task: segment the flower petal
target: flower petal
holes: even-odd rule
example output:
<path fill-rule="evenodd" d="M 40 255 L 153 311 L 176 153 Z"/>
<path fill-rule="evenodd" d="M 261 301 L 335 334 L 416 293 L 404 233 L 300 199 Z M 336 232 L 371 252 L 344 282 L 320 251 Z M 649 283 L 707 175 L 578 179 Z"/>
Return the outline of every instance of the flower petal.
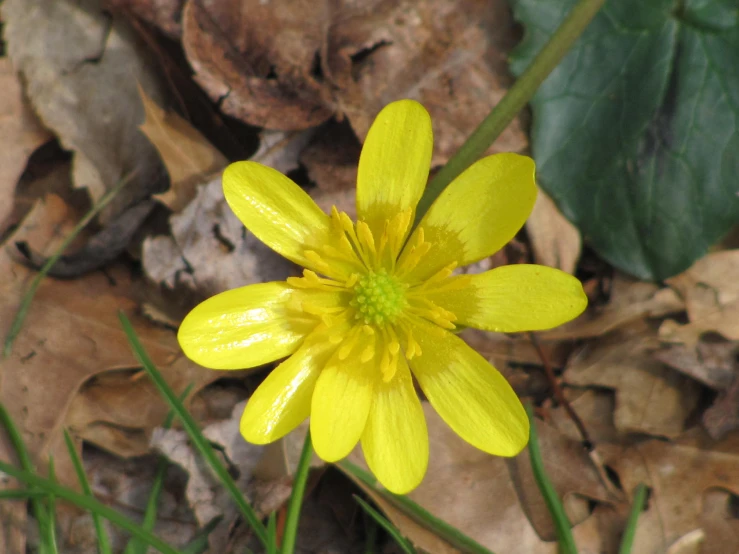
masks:
<path fill-rule="evenodd" d="M 414 388 L 410 372 L 405 359 L 401 356 L 396 374 L 387 384 L 381 380 L 377 383 L 371 409 L 361 441 L 362 447 L 368 466 L 381 483 L 390 491 L 396 494 L 405 494 L 419 485 L 427 469 L 429 454 L 429 439 L 423 409 Z"/>
<path fill-rule="evenodd" d="M 283 282 L 273 282 L 246 286 L 221 293 L 199 304 L 184 319 L 178 331 L 178 340 L 186 356 L 200 365 L 214 369 L 240 369 L 258 366 L 292 354 L 298 347 L 303 338 L 316 326 L 317 319 L 299 310 L 303 302 L 327 307 L 340 305 L 345 300 L 340 293 L 295 289 Z"/>
<path fill-rule="evenodd" d="M 362 362 L 361 357 L 364 347 L 355 348 L 347 357 L 342 358 L 342 344 L 319 376 L 312 399 L 310 429 L 315 450 L 319 457 L 328 462 L 334 462 L 348 455 L 358 442 L 364 431 L 372 402 L 373 395 L 380 371 L 374 358 L 368 362 Z"/>
<path fill-rule="evenodd" d="M 529 434 L 528 419 L 520 401 L 504 377 L 481 356 L 471 348 L 460 338 L 436 326 L 419 320 L 413 328 L 414 336 L 421 348 L 422 354 L 411 359 L 409 363 L 426 397 L 445 422 L 466 441 L 483 451 L 500 456 L 515 456 L 526 446 Z"/>
<path fill-rule="evenodd" d="M 434 202 L 419 224 L 408 244 L 414 244 L 420 229 L 423 228 L 424 238 L 431 246 L 414 270 L 409 273 L 410 280 L 424 280 L 451 263 L 463 266 L 487 257 L 500 249 L 520 230 L 533 208 L 537 191 L 534 178 L 535 168 L 533 160 L 525 156 L 507 153 L 490 155 L 474 163 L 451 183 Z M 406 248 L 401 256 L 401 266 L 404 257 L 409 255 L 410 249 Z"/>
<path fill-rule="evenodd" d="M 433 136 L 430 116 L 422 105 L 412 100 L 400 100 L 387 105 L 377 116 L 370 129 L 362 149 L 358 169 L 356 202 L 358 218 L 367 222 L 377 237 L 383 230 L 384 222 L 399 212 L 409 210 L 411 215 L 409 221 L 413 222 L 413 213 L 427 183 L 433 144 Z"/>
<path fill-rule="evenodd" d="M 310 415 L 311 400 L 318 376 L 336 347 L 329 342 L 309 338 L 304 345 L 285 361 L 276 367 L 259 386 L 249 400 L 242 416 L 240 424 L 241 433 L 247 441 L 256 444 L 267 444 L 284 436 L 295 428 Z"/>
<path fill-rule="evenodd" d="M 233 211 L 246 227 L 250 231 L 265 244 L 283 256 L 300 265 L 319 271 L 305 256 L 305 250 L 314 250 L 330 241 L 331 234 L 330 219 L 301 188 L 286 176 L 274 169 L 255 162 L 243 161 L 230 164 L 223 173 L 223 187 L 226 200 Z"/>
<path fill-rule="evenodd" d="M 456 323 L 489 331 L 510 333 L 551 329 L 575 318 L 585 310 L 588 301 L 580 281 L 571 275 L 554 268 L 537 265 L 520 264 L 500 267 L 480 274 L 461 277 L 459 287 L 447 287 L 437 292 L 432 290 L 424 296 L 439 306 L 454 313 L 457 318 Z"/>

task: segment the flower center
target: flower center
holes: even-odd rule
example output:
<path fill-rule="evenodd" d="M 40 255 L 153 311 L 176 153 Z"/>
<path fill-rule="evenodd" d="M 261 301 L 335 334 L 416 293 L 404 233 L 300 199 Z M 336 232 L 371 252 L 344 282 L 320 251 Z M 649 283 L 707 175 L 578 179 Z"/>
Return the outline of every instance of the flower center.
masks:
<path fill-rule="evenodd" d="M 359 320 L 363 320 L 365 324 L 381 325 L 387 323 L 393 323 L 398 315 L 407 304 L 405 296 L 405 286 L 396 279 L 388 274 L 383 268 L 376 271 L 371 271 L 359 278 L 353 288 L 354 296 L 350 303 L 357 311 L 355 317 Z"/>

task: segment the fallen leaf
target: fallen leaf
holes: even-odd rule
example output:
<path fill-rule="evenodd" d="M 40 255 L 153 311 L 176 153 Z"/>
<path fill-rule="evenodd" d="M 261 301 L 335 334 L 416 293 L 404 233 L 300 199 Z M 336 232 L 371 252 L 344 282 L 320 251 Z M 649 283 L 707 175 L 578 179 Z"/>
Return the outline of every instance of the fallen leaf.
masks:
<path fill-rule="evenodd" d="M 70 406 L 80 387 L 92 377 L 110 369 L 139 367 L 120 326 L 117 314 L 120 309 L 130 317 L 145 347 L 168 381 L 180 392 L 191 381 L 197 389 L 217 375 L 192 363 L 182 355 L 173 333 L 153 325 L 137 315 L 136 289 L 142 284 L 134 282 L 125 268 L 113 267 L 107 275 L 95 274 L 73 281 L 44 280 L 39 288 L 9 357 L 0 362 L 0 400 L 19 426 L 33 459 L 42 469 L 48 455 L 54 455 L 58 479 L 65 484 L 76 484 L 76 477 L 60 435 Z M 10 277 L 2 283 L 0 310 L 0 336 L 5 336 L 34 272 L 12 261 L 10 254 L 16 241 L 25 239 L 36 248 L 47 253 L 58 244 L 73 222 L 65 204 L 58 197 L 50 196 L 38 203 L 0 251 L 0 273 Z M 142 415 L 161 422 L 167 413 L 166 403 L 155 394 L 148 398 Z M 10 459 L 10 446 L 4 442 L 0 444 L 0 458 Z M 115 422 L 115 416 L 111 411 L 109 416 Z"/>
<path fill-rule="evenodd" d="M 736 505 L 738 497 L 722 489 L 713 489 L 705 492 L 703 496 L 703 509 L 701 515 L 701 526 L 706 534 L 700 549 L 700 554 L 724 554 L 730 552 L 739 552 L 739 518 L 731 505 Z"/>
<path fill-rule="evenodd" d="M 667 437 L 676 437 L 682 433 L 686 421 L 696 407 L 699 395 L 699 386 L 692 380 L 668 368 L 654 358 L 652 354 L 660 345 L 656 334 L 649 325 L 643 322 L 637 322 L 622 330 L 605 336 L 582 347 L 571 359 L 564 373 L 564 379 L 567 384 L 578 386 L 594 386 L 614 389 L 616 394 L 615 426 L 621 433 L 632 433 L 636 432 Z"/>
<path fill-rule="evenodd" d="M 195 197 L 197 185 L 207 182 L 209 175 L 224 168 L 227 164 L 227 159 L 196 129 L 186 120 L 173 111 L 166 111 L 157 105 L 146 93 L 143 89 L 138 88 L 145 111 L 145 120 L 140 126 L 141 130 L 156 148 L 167 170 L 170 180 L 169 190 L 154 197 L 175 212 L 180 211 Z"/>
<path fill-rule="evenodd" d="M 13 208 L 13 195 L 17 182 L 26 166 L 29 155 L 39 146 L 50 139 L 51 135 L 40 123 L 24 97 L 21 81 L 7 58 L 0 58 L 0 89 L 3 93 L 0 97 L 0 237 L 6 227 L 6 220 Z"/>
<path fill-rule="evenodd" d="M 132 180 L 103 212 L 104 221 L 163 186 L 163 169 L 155 149 L 138 128 L 144 114 L 136 87 L 137 81 L 160 106 L 165 104 L 158 73 L 144 46 L 123 19 L 112 16 L 102 8 L 99 0 L 89 0 L 82 4 L 71 0 L 8 0 L 1 5 L 8 55 L 26 83 L 28 97 L 44 125 L 56 134 L 64 147 L 73 152 L 73 182 L 75 186 L 87 188 L 94 202 L 126 176 Z"/>
<path fill-rule="evenodd" d="M 696 344 L 701 334 L 711 331 L 716 332 L 730 340 L 739 340 L 739 273 L 739 249 L 709 253 L 683 273 L 667 280 L 668 285 L 676 289 L 685 300 L 689 320 L 688 324 L 674 328 L 670 334 L 665 334 L 667 339 L 677 339 L 689 346 Z"/>
<path fill-rule="evenodd" d="M 334 111 L 326 97 L 321 79 L 316 74 L 316 57 L 322 46 L 330 5 L 328 1 L 312 2 L 299 1 L 283 2 L 277 5 L 256 0 L 201 3 L 197 0 L 187 0 L 182 15 L 183 36 L 182 42 L 185 53 L 195 73 L 194 78 L 214 101 L 219 102 L 223 113 L 253 125 L 275 130 L 303 130 L 328 120 Z"/>
<path fill-rule="evenodd" d="M 243 225 L 228 206 L 223 195 L 221 176 L 219 175 L 200 187 L 194 199 L 181 212 L 170 216 L 171 236 L 161 236 L 145 239 L 143 247 L 143 267 L 150 278 L 171 288 L 181 285 L 203 297 L 252 283 L 284 279 L 295 271 L 292 264 L 271 250 L 245 229 Z M 253 158 L 285 173 L 297 166 L 298 155 L 312 133 L 287 134 L 279 132 L 263 133 L 260 148 Z"/>
<path fill-rule="evenodd" d="M 348 1 L 332 14 L 325 49 L 325 75 L 335 89 L 333 93 L 339 112 L 345 114 L 360 139 L 365 137 L 375 116 L 386 103 L 403 98 L 412 98 L 422 103 L 431 114 L 434 134 L 433 166 L 443 164 L 461 145 L 504 95 L 512 81 L 507 68 L 507 54 L 518 39 L 507 2 L 500 0 L 440 0 L 433 2 L 417 2 L 410 0 L 387 2 L 377 0 L 355 6 Z M 521 152 L 527 148 L 527 139 L 518 117 L 503 132 L 489 151 Z"/>
<path fill-rule="evenodd" d="M 674 543 L 690 532 L 701 528 L 704 523 L 704 493 L 716 489 L 728 491 L 736 495 L 739 491 L 739 444 L 735 435 L 719 444 L 701 437 L 698 433 L 692 433 L 673 443 L 655 440 L 613 449 L 609 462 L 619 476 L 625 490 L 632 491 L 640 481 L 647 484 L 651 491 L 648 509 L 640 515 L 633 551 L 642 554 L 663 554 Z M 739 543 L 735 543 L 724 552 L 735 552 Z"/>
<path fill-rule="evenodd" d="M 539 189 L 534 209 L 526 222 L 526 228 L 536 263 L 560 269 L 573 275 L 580 256 L 582 240 L 579 232 L 576 227 L 565 218 L 556 206 L 554 202 L 543 190 Z"/>

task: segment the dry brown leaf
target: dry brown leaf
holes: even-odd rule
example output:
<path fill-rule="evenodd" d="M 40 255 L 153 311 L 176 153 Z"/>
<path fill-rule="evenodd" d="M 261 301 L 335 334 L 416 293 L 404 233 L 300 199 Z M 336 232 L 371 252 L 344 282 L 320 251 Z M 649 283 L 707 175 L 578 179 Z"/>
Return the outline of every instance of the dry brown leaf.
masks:
<path fill-rule="evenodd" d="M 8 58 L 0 58 L 0 88 L 3 92 L 0 96 L 0 236 L 6 227 L 6 220 L 13 208 L 13 196 L 17 182 L 26 166 L 28 157 L 39 146 L 51 138 L 50 133 L 43 127 L 25 99 L 21 83 Z"/>
<path fill-rule="evenodd" d="M 152 187 L 161 186 L 163 169 L 155 149 L 137 128 L 144 115 L 136 87 L 137 81 L 159 105 L 164 105 L 157 68 L 148 58 L 147 50 L 123 20 L 104 11 L 99 0 L 88 0 L 83 3 L 70 0 L 9 0 L 2 3 L 2 14 L 8 55 L 24 79 L 29 99 L 45 126 L 55 133 L 64 147 L 73 152 L 73 181 L 76 187 L 86 187 L 94 201 L 125 177 L 136 171 L 128 185 L 103 213 L 112 215 L 153 192 Z"/>
<path fill-rule="evenodd" d="M 535 206 L 526 223 L 526 228 L 536 263 L 560 269 L 568 273 L 573 274 L 580 256 L 582 242 L 580 234 L 576 227 L 566 219 L 559 210 L 554 202 L 543 190 L 539 188 Z"/>
<path fill-rule="evenodd" d="M 705 535 L 700 551 L 701 554 L 723 554 L 731 552 L 739 552 L 739 521 L 735 509 L 732 509 L 732 504 L 736 505 L 738 497 L 724 490 L 714 489 L 706 492 L 703 496 L 703 508 L 701 516 L 701 526 Z"/>
<path fill-rule="evenodd" d="M 736 495 L 739 491 L 739 437 L 734 436 L 718 444 L 693 433 L 675 443 L 653 440 L 630 446 L 614 448 L 608 461 L 618 474 L 625 490 L 632 492 L 639 482 L 647 484 L 651 490 L 648 509 L 640 516 L 633 551 L 642 554 L 663 554 L 677 541 L 706 524 L 704 512 L 704 492 L 717 489 L 728 491 Z M 734 542 L 726 553 L 739 551 L 739 543 Z M 710 514 L 711 506 L 710 502 L 706 507 Z"/>
<path fill-rule="evenodd" d="M 45 280 L 38 290 L 21 332 L 15 341 L 12 355 L 0 362 L 0 399 L 20 428 L 34 460 L 41 462 L 54 453 L 59 480 L 67 484 L 76 482 L 61 435 L 68 409 L 79 389 L 89 378 L 111 368 L 139 367 L 120 326 L 117 314 L 120 309 L 131 319 L 145 347 L 166 378 L 180 391 L 191 381 L 198 388 L 215 378 L 215 374 L 190 362 L 182 356 L 173 332 L 156 327 L 136 315 L 136 285 L 124 268 L 112 268 L 108 275 L 96 274 L 73 281 Z M 26 240 L 36 249 L 47 252 L 61 240 L 63 231 L 72 223 L 65 205 L 58 197 L 50 196 L 35 207 L 0 252 L 0 273 L 11 277 L 2 283 L 0 311 L 0 335 L 5 336 L 32 275 L 31 271 L 13 261 L 10 256 L 15 240 Z M 146 403 L 145 416 L 161 422 L 167 413 L 166 403 L 153 394 Z M 0 458 L 9 459 L 9 446 L 2 442 Z"/>
<path fill-rule="evenodd" d="M 334 111 L 325 100 L 326 94 L 320 78 L 315 75 L 316 57 L 322 46 L 331 4 L 326 0 L 315 2 L 301 0 L 276 3 L 265 3 L 258 0 L 227 0 L 205 3 L 198 0 L 187 0 L 182 17 L 183 34 L 182 40 L 185 53 L 195 72 L 194 78 L 215 102 L 219 102 L 224 113 L 253 125 L 278 130 L 300 130 L 315 126 L 329 119 Z"/>
<path fill-rule="evenodd" d="M 570 385 L 606 387 L 616 391 L 615 426 L 622 433 L 637 432 L 668 437 L 676 437 L 683 431 L 685 422 L 697 404 L 700 388 L 695 382 L 668 368 L 654 359 L 652 353 L 659 345 L 656 334 L 646 323 L 636 322 L 626 329 L 605 336 L 584 346 L 571 360 L 564 374 L 565 381 Z"/>
<path fill-rule="evenodd" d="M 671 333 L 663 333 L 666 338 L 683 342 L 690 347 L 696 344 L 701 334 L 712 331 L 720 334 L 730 340 L 739 340 L 739 277 L 739 249 L 709 253 L 683 273 L 668 280 L 668 284 L 676 289 L 685 300 L 687 308 L 689 323 L 672 329 Z"/>
<path fill-rule="evenodd" d="M 428 404 L 423 403 L 430 437 L 430 456 L 428 472 L 420 486 L 409 495 L 412 500 L 491 550 L 508 554 L 521 554 L 556 553 L 556 543 L 543 541 L 530 523 L 526 513 L 533 515 L 538 527 L 549 534 L 551 528 L 534 483 L 526 451 L 511 461 L 485 454 L 466 443 L 451 430 Z M 575 440 L 566 439 L 552 428 L 541 424 L 543 455 L 551 478 L 559 492 L 564 495 L 578 494 L 590 498 L 606 499 L 606 494 L 588 460 L 587 455 Z M 373 498 L 403 534 L 422 550 L 435 554 L 457 552 L 453 548 L 375 494 L 370 494 Z M 349 456 L 351 460 L 365 467 L 358 449 Z"/>
<path fill-rule="evenodd" d="M 512 81 L 507 68 L 507 54 L 518 40 L 507 3 L 502 0 L 440 0 L 433 2 L 417 2 L 413 0 L 390 2 L 377 0 L 358 4 L 346 1 L 333 13 L 328 28 L 325 50 L 322 54 L 327 78 L 336 88 L 333 93 L 340 113 L 344 113 L 358 136 L 364 138 L 374 117 L 385 104 L 401 98 L 415 98 L 428 109 L 432 117 L 434 134 L 434 165 L 446 162 L 503 96 Z M 517 118 L 497 140 L 490 151 L 520 152 L 527 148 L 527 139 Z"/>
<path fill-rule="evenodd" d="M 295 272 L 292 264 L 271 250 L 245 229 L 242 223 L 233 213 L 224 199 L 220 175 L 198 189 L 196 197 L 179 213 L 169 218 L 173 236 L 161 236 L 146 239 L 143 246 L 143 266 L 150 278 L 171 288 L 181 284 L 202 296 L 210 296 L 223 291 L 252 283 L 275 280 L 282 280 Z M 285 173 L 296 167 L 299 154 L 311 136 L 309 132 L 290 134 L 273 132 L 263 133 L 260 148 L 252 159 L 266 164 Z"/>
<path fill-rule="evenodd" d="M 196 129 L 186 120 L 173 111 L 166 111 L 157 105 L 146 93 L 143 89 L 139 87 L 139 92 L 145 112 L 145 120 L 140 126 L 141 130 L 156 148 L 167 170 L 170 180 L 169 190 L 154 197 L 176 212 L 181 211 L 196 195 L 196 186 L 206 182 L 209 175 L 224 168 L 227 164 L 227 159 Z"/>

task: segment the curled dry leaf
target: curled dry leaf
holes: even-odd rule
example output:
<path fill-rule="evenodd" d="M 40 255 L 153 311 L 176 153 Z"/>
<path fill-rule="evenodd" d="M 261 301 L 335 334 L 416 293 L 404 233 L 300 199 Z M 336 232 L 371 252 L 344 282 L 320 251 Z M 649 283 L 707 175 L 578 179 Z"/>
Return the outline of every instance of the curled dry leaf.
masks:
<path fill-rule="evenodd" d="M 637 322 L 625 329 L 605 336 L 585 346 L 573 356 L 564 374 L 565 382 L 572 385 L 606 387 L 616 391 L 615 426 L 622 433 L 636 432 L 667 437 L 675 437 L 682 433 L 686 421 L 696 407 L 699 395 L 699 385 L 690 379 L 668 368 L 653 358 L 653 351 L 660 346 L 656 334 L 645 322 Z"/>
<path fill-rule="evenodd" d="M 321 48 L 331 7 L 328 1 L 311 2 L 300 0 L 290 2 L 266 3 L 255 0 L 231 0 L 204 3 L 197 0 L 187 0 L 182 17 L 183 34 L 182 39 L 185 53 L 195 72 L 195 79 L 215 102 L 219 102 L 224 113 L 256 126 L 286 131 L 306 129 L 326 121 L 334 111 L 324 97 L 324 88 L 316 73 L 316 57 Z"/>
<path fill-rule="evenodd" d="M 184 0 L 105 0 L 105 6 L 115 11 L 128 11 L 138 17 L 150 24 L 158 28 L 171 38 L 179 38 L 182 32 L 181 20 L 181 16 Z"/>
<path fill-rule="evenodd" d="M 162 187 L 162 167 L 154 148 L 138 129 L 144 113 L 136 87 L 138 82 L 159 105 L 164 103 L 155 65 L 150 61 L 146 50 L 123 20 L 105 12 L 99 0 L 80 2 L 69 0 L 8 0 L 2 4 L 2 16 L 5 23 L 4 33 L 9 57 L 23 77 L 31 103 L 45 126 L 55 133 L 64 147 L 73 152 L 73 181 L 76 187 L 87 187 L 94 201 L 123 178 L 135 171 L 131 181 L 105 211 L 106 219 Z"/>
<path fill-rule="evenodd" d="M 685 299 L 689 321 L 686 325 L 673 328 L 671 333 L 665 333 L 665 338 L 683 342 L 689 346 L 695 346 L 701 334 L 712 331 L 720 334 L 730 340 L 739 340 L 739 256 L 739 249 L 710 253 L 683 273 L 667 280 L 668 284 L 675 289 Z"/>
<path fill-rule="evenodd" d="M 154 196 L 161 202 L 175 212 L 181 211 L 196 195 L 196 186 L 207 181 L 210 174 L 223 169 L 227 164 L 226 158 L 196 129 L 186 120 L 173 111 L 166 112 L 139 86 L 139 91 L 145 112 L 145 120 L 139 127 L 156 149 L 169 174 L 170 188 L 164 193 Z"/>
<path fill-rule="evenodd" d="M 50 133 L 43 127 L 25 99 L 20 80 L 8 58 L 0 58 L 0 90 L 4 91 L 0 97 L 0 237 L 6 227 L 6 219 L 13 209 L 13 195 L 17 182 L 26 166 L 28 157 L 39 146 L 51 138 Z"/>
<path fill-rule="evenodd" d="M 200 187 L 195 197 L 183 210 L 169 218 L 173 236 L 161 236 L 146 239 L 143 246 L 143 266 L 148 276 L 156 282 L 161 282 L 172 288 L 180 284 L 202 296 L 207 296 L 255 282 L 282 280 L 295 271 L 292 265 L 267 247 L 247 231 L 228 206 L 223 195 L 221 176 L 219 175 Z M 298 155 L 312 134 L 308 132 L 292 134 L 278 132 L 262 133 L 262 145 L 252 159 L 267 164 L 285 173 L 296 167 Z"/>

